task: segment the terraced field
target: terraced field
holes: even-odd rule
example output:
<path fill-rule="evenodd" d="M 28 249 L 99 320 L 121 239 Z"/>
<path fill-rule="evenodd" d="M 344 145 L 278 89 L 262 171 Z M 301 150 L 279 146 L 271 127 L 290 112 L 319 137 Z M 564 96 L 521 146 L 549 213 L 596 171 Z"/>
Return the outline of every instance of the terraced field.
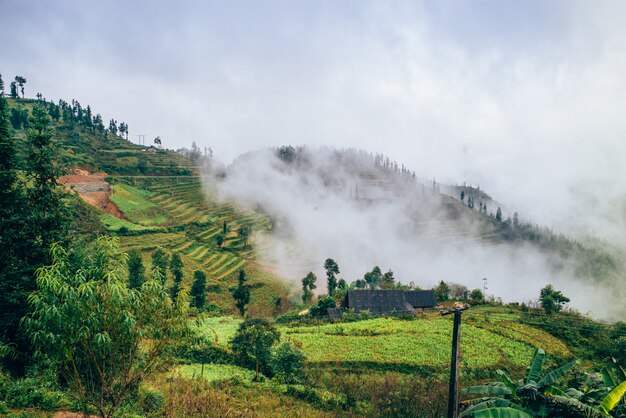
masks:
<path fill-rule="evenodd" d="M 256 232 L 269 230 L 270 221 L 255 213 L 245 213 L 234 206 L 206 197 L 198 177 L 183 177 L 135 178 L 122 179 L 114 185 L 112 199 L 129 220 L 125 221 L 110 216 L 102 217 L 112 231 L 123 227 L 137 235 L 121 236 L 122 248 L 126 251 L 133 249 L 143 252 L 145 265 L 150 266 L 150 253 L 158 247 L 179 253 L 185 265 L 185 284 L 190 285 L 194 270 L 200 269 L 206 273 L 210 285 L 218 286 L 225 291 L 234 281 L 240 269 L 245 269 L 250 279 L 266 287 L 257 291 L 259 298 L 269 309 L 276 295 L 285 294 L 285 285 L 259 266 L 256 261 L 257 256 L 252 246 L 252 238 L 245 239 L 240 233 L 243 226 L 248 229 L 250 237 Z M 225 297 L 222 306 L 228 306 L 231 302 L 229 297 Z M 223 240 L 222 244 L 218 246 L 218 235 Z"/>
<path fill-rule="evenodd" d="M 452 322 L 449 318 L 437 317 L 410 321 L 390 318 L 380 318 L 357 322 L 306 326 L 279 326 L 283 339 L 288 339 L 300 346 L 311 363 L 360 364 L 372 363 L 394 365 L 424 366 L 444 369 L 449 363 L 451 346 Z M 540 344 L 549 354 L 561 357 L 571 355 L 561 341 L 538 329 L 510 321 L 501 321 L 492 326 L 485 324 L 481 327 L 465 323 L 462 329 L 461 347 L 463 368 L 476 369 L 491 368 L 506 364 L 521 368 L 527 365 L 535 346 Z M 197 328 L 208 337 L 217 339 L 219 344 L 226 344 L 234 335 L 240 320 L 231 317 L 208 318 Z M 515 325 L 515 329 L 506 336 L 501 331 L 501 326 Z M 538 341 L 528 340 L 528 334 L 533 334 Z"/>

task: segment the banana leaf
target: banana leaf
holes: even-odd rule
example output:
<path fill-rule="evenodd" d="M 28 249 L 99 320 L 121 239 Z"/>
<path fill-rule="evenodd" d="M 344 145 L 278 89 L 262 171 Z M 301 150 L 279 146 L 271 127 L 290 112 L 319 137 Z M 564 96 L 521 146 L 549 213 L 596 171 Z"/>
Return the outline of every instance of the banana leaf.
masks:
<path fill-rule="evenodd" d="M 525 380 L 525 383 L 528 383 L 532 381 L 536 382 L 539 379 L 545 356 L 546 355 L 544 350 L 540 348 L 536 348 L 532 361 Z"/>
<path fill-rule="evenodd" d="M 508 396 L 512 395 L 512 391 L 502 383 L 498 382 L 496 384 L 492 384 L 476 386 L 472 386 L 465 389 L 463 393 L 470 394 L 485 394 L 499 396 Z"/>
<path fill-rule="evenodd" d="M 556 395 L 549 398 L 552 402 L 560 405 L 563 407 L 568 407 L 574 410 L 584 412 L 587 417 L 597 417 L 602 416 L 605 414 L 600 410 L 584 403 L 576 399 L 565 396 Z"/>
<path fill-rule="evenodd" d="M 517 386 L 504 371 L 498 369 L 496 372 L 497 375 L 500 376 L 501 381 L 514 393 L 517 389 Z"/>
<path fill-rule="evenodd" d="M 601 371 L 601 375 L 602 375 L 605 386 L 609 387 L 613 387 L 617 385 L 613 378 L 610 372 L 607 368 L 608 367 L 603 367 Z"/>
<path fill-rule="evenodd" d="M 476 418 L 532 418 L 532 415 L 520 410 L 512 408 L 505 407 L 501 408 L 491 408 L 485 409 L 475 412 L 473 416 Z"/>
<path fill-rule="evenodd" d="M 552 371 L 547 374 L 538 382 L 538 386 L 542 388 L 549 386 L 553 384 L 557 381 L 564 376 L 578 364 L 578 361 L 574 361 L 564 365 L 557 369 Z"/>
<path fill-rule="evenodd" d="M 466 417 L 470 417 L 478 411 L 485 409 L 496 408 L 501 408 L 508 407 L 526 412 L 522 407 L 508 400 L 504 399 L 490 399 L 492 400 L 485 401 L 469 407 L 460 414 L 459 413 L 459 418 Z"/>
<path fill-rule="evenodd" d="M 615 408 L 622 398 L 626 392 L 626 381 L 624 381 L 616 387 L 606 396 L 602 402 L 599 407 L 600 410 L 608 414 L 611 410 Z"/>

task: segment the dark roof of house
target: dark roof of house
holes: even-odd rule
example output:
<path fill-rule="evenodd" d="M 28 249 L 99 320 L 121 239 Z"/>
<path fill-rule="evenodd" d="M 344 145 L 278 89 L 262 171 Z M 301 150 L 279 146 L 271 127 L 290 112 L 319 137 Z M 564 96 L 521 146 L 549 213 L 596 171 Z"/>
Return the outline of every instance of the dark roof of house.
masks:
<path fill-rule="evenodd" d="M 328 315 L 330 320 L 336 320 L 341 319 L 344 309 L 342 308 L 329 308 L 327 311 Z"/>
<path fill-rule="evenodd" d="M 388 290 L 350 290 L 347 296 L 347 307 L 353 309 L 357 313 L 363 310 L 368 310 L 373 314 L 412 312 L 417 308 L 429 308 L 437 305 L 434 290 L 420 291 Z"/>
<path fill-rule="evenodd" d="M 412 312 L 413 308 L 406 300 L 404 296 L 404 291 L 400 290 L 353 290 L 348 292 L 348 298 L 347 303 L 349 308 L 353 308 L 357 313 L 363 310 L 367 310 L 374 314 L 390 313 L 394 311 L 398 313 L 405 312 Z"/>
<path fill-rule="evenodd" d="M 415 308 L 428 308 L 435 307 L 437 304 L 435 293 L 433 290 L 414 290 L 410 291 L 406 291 L 404 292 L 406 300 Z"/>

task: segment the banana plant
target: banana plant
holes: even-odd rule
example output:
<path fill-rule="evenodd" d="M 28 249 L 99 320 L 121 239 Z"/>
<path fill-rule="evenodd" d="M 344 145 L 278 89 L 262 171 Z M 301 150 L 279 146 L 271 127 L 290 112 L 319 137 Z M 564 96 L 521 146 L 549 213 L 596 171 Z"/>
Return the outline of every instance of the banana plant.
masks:
<path fill-rule="evenodd" d="M 465 393 L 489 395 L 488 396 L 470 401 L 471 406 L 464 410 L 459 416 L 465 417 L 491 416 L 486 414 L 498 414 L 493 416 L 504 417 L 508 418 L 526 416 L 530 417 L 534 416 L 545 417 L 554 416 L 551 411 L 558 400 L 555 396 L 568 397 L 554 385 L 577 365 L 577 361 L 573 361 L 542 375 L 543 364 L 546 356 L 544 349 L 536 348 L 525 378 L 514 381 L 501 369 L 496 372 L 500 378 L 501 382 L 495 382 L 480 386 L 466 388 Z"/>

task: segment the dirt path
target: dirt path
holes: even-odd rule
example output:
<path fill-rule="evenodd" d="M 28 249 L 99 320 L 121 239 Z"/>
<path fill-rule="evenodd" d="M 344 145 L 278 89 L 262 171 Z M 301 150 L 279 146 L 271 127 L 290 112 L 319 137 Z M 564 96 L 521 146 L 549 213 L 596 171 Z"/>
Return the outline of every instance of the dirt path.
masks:
<path fill-rule="evenodd" d="M 105 179 L 106 173 L 101 172 L 92 174 L 83 170 L 76 170 L 74 174 L 61 177 L 60 180 L 66 187 L 75 191 L 81 199 L 90 205 L 99 208 L 105 212 L 121 219 L 126 219 L 119 209 L 109 198 L 112 192 L 110 185 Z"/>

